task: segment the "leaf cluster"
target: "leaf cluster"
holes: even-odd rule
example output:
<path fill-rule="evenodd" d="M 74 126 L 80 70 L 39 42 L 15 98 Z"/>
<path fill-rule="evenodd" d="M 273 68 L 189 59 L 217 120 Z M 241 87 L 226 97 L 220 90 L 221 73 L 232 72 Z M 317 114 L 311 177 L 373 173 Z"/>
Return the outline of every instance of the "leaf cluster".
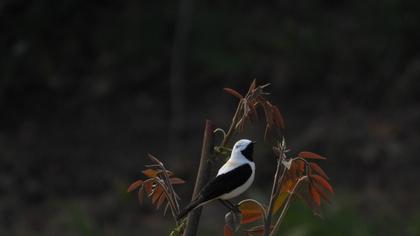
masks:
<path fill-rule="evenodd" d="M 166 170 L 163 163 L 151 154 L 148 154 L 149 158 L 155 163 L 145 166 L 149 168 L 141 172 L 147 177 L 146 180 L 140 179 L 130 184 L 127 190 L 129 192 L 138 191 L 138 198 L 140 203 L 142 203 L 145 195 L 150 198 L 152 203 L 156 207 L 157 211 L 162 205 L 166 203 L 164 210 L 164 215 L 166 215 L 167 210 L 170 209 L 173 217 L 176 222 L 176 217 L 180 210 L 178 201 L 180 198 L 173 188 L 173 185 L 177 185 L 185 183 L 185 181 L 179 178 L 174 176 L 173 172 Z"/>

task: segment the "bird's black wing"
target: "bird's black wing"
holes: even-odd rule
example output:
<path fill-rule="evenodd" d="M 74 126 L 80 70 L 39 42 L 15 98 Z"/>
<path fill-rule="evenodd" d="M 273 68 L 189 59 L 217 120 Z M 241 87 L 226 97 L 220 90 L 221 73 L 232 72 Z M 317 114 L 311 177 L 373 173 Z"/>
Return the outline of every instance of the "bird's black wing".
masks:
<path fill-rule="evenodd" d="M 223 194 L 228 193 L 240 186 L 244 184 L 250 177 L 252 173 L 252 167 L 248 164 L 244 164 L 226 173 L 217 176 L 208 183 L 199 194 L 205 199 L 208 200 L 218 197 Z"/>
<path fill-rule="evenodd" d="M 190 211 L 194 209 L 202 203 L 209 201 L 231 191 L 244 184 L 249 178 L 252 174 L 252 167 L 248 164 L 244 164 L 226 173 L 217 176 L 213 179 L 203 188 L 199 194 L 196 199 L 195 199 L 183 209 L 177 217 L 177 219 L 180 219 L 187 215 Z"/>

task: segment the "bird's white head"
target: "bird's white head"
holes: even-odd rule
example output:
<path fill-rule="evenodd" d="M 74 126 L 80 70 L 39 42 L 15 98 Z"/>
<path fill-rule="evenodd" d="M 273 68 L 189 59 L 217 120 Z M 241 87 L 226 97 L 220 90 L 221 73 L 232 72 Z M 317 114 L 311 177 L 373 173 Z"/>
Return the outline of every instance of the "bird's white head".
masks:
<path fill-rule="evenodd" d="M 253 147 L 255 142 L 252 141 L 247 139 L 242 139 L 238 141 L 237 141 L 234 146 L 232 150 L 232 153 L 231 158 L 245 158 L 249 161 L 253 162 Z"/>

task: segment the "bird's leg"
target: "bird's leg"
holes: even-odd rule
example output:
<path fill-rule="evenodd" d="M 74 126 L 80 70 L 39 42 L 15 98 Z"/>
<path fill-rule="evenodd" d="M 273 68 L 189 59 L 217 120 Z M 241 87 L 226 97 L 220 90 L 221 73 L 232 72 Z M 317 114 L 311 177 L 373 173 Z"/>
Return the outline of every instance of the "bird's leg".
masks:
<path fill-rule="evenodd" d="M 237 205 L 235 205 L 231 202 L 227 200 L 225 200 L 219 199 L 222 204 L 232 211 L 236 213 L 240 213 L 240 211 Z"/>
<path fill-rule="evenodd" d="M 227 200 L 224 200 L 232 207 L 233 211 L 235 211 L 237 213 L 241 213 L 239 209 L 238 205 L 233 204 L 231 201 Z"/>
<path fill-rule="evenodd" d="M 232 206 L 228 204 L 225 200 L 219 199 L 220 202 L 226 207 L 230 210 L 233 211 Z"/>

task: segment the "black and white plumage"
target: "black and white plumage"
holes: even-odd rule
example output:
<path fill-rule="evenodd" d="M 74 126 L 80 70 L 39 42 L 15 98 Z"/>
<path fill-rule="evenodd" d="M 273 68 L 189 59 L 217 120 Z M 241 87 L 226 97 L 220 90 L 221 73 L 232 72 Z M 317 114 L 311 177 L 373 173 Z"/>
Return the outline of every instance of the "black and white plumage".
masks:
<path fill-rule="evenodd" d="M 232 150 L 231 156 L 228 160 L 218 171 L 217 175 L 203 188 L 195 199 L 178 215 L 178 219 L 182 218 L 194 209 L 214 200 L 227 200 L 235 197 L 243 193 L 250 187 L 254 180 L 255 174 L 255 164 L 253 161 L 253 142 L 247 139 L 243 139 L 236 142 Z"/>

